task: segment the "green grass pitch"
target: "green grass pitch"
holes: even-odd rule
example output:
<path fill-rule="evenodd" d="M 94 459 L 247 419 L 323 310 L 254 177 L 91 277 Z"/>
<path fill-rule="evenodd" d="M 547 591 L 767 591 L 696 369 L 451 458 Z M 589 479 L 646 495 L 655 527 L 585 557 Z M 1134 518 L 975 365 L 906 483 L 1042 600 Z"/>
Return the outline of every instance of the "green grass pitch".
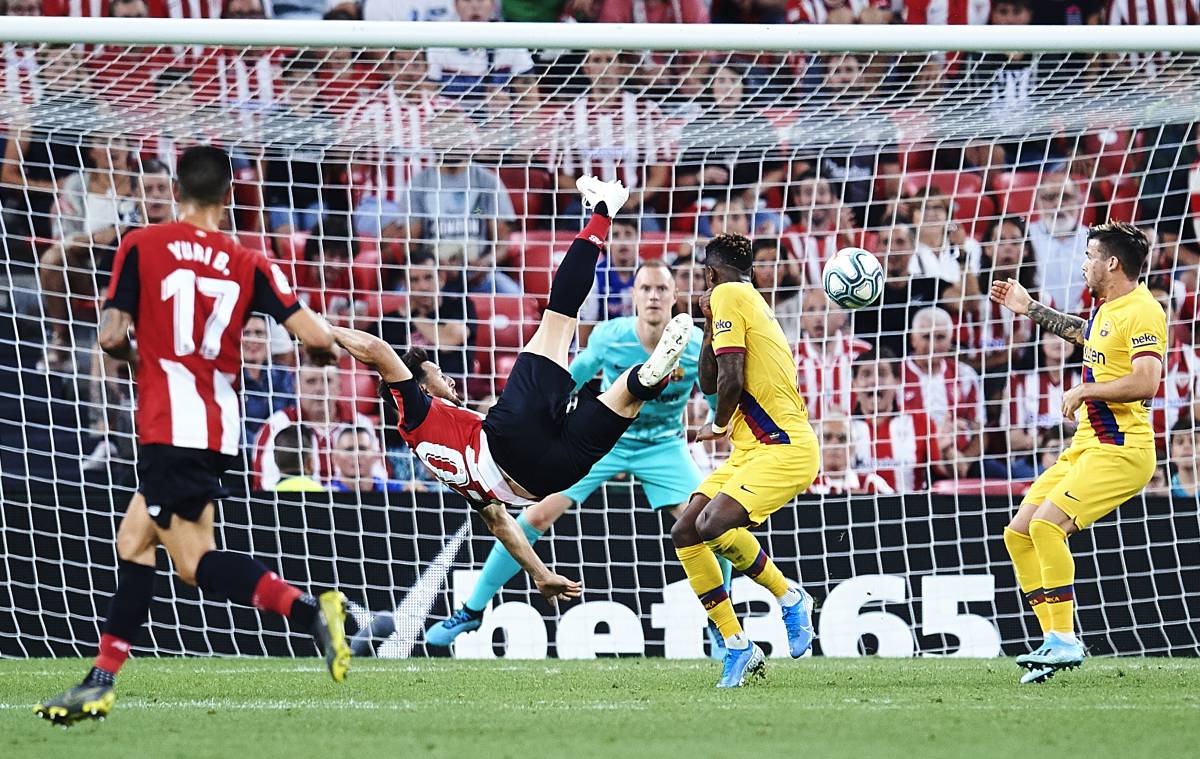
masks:
<path fill-rule="evenodd" d="M 1041 686 L 1018 686 L 1019 670 L 1011 660 L 857 659 L 770 660 L 767 681 L 736 691 L 716 691 L 717 663 L 624 658 L 583 662 L 547 661 L 357 660 L 346 684 L 332 684 L 316 660 L 139 658 L 130 662 L 120 680 L 116 707 L 110 720 L 62 729 L 36 718 L 31 705 L 78 680 L 90 664 L 81 660 L 0 660 L 0 756 L 92 759 L 150 757 L 265 759 L 272 757 L 477 757 L 525 759 L 548 757 L 843 757 L 955 758 L 1102 757 L 1172 759 L 1200 755 L 1200 659 L 1096 659 Z"/>

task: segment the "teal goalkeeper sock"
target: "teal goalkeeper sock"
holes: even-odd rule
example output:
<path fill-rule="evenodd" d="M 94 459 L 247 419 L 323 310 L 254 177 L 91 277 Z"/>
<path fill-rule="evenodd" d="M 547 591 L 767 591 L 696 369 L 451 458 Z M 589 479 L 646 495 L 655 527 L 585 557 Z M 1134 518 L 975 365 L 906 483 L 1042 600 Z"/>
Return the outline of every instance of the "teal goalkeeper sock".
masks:
<path fill-rule="evenodd" d="M 731 590 L 733 566 L 731 562 L 723 556 L 718 555 L 717 558 L 723 577 L 723 582 L 727 595 L 731 595 Z"/>
<path fill-rule="evenodd" d="M 485 562 L 480 576 L 466 605 L 471 611 L 483 611 L 498 591 L 521 570 L 520 566 L 505 547 L 497 540 Z M 531 546 L 544 534 L 530 525 L 523 512 L 516 520 Z"/>

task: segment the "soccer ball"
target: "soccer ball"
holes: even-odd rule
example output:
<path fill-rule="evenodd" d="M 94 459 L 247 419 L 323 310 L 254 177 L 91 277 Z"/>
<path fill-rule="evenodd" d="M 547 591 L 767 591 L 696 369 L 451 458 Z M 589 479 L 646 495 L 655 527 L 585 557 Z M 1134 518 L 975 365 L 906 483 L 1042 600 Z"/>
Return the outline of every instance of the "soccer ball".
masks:
<path fill-rule="evenodd" d="M 882 291 L 884 283 L 884 274 L 881 266 L 874 256 L 863 248 L 843 248 L 825 264 L 822 274 L 824 288 L 827 295 L 834 302 L 846 309 L 856 309 L 869 305 L 878 299 Z"/>

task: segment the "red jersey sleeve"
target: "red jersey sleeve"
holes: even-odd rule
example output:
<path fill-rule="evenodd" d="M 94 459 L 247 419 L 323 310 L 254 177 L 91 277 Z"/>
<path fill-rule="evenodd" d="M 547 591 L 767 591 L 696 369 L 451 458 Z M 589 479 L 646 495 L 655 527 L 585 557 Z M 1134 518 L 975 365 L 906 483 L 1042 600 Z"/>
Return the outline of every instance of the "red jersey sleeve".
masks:
<path fill-rule="evenodd" d="M 136 234 L 129 234 L 124 237 L 115 257 L 111 276 L 103 308 L 115 308 L 130 314 L 136 321 L 140 294 L 138 251 Z"/>
<path fill-rule="evenodd" d="M 254 274 L 253 293 L 250 310 L 266 314 L 281 323 L 301 308 L 300 304 L 286 276 L 279 267 L 257 252 L 247 250 L 247 254 L 257 256 L 256 269 Z"/>

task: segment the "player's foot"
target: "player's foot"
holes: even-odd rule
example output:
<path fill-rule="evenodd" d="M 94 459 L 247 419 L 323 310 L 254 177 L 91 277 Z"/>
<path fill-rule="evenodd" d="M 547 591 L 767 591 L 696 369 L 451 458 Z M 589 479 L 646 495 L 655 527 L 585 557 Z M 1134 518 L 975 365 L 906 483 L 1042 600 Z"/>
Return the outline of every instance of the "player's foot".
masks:
<path fill-rule="evenodd" d="M 103 720 L 111 711 L 116 699 L 115 691 L 112 685 L 92 685 L 84 683 L 73 687 L 53 698 L 46 700 L 34 707 L 35 713 L 54 724 L 66 727 L 87 719 Z"/>
<path fill-rule="evenodd" d="M 577 179 L 576 185 L 582 196 L 582 201 L 585 208 L 595 209 L 611 219 L 628 199 L 629 190 L 623 186 L 620 180 L 605 182 L 593 176 L 583 176 Z M 605 204 L 603 208 L 599 207 L 601 203 Z"/>
<path fill-rule="evenodd" d="M 1059 637 L 1055 632 L 1046 633 L 1045 641 L 1042 646 L 1035 651 L 1017 658 L 1016 664 L 1030 670 L 1043 668 L 1064 669 L 1072 669 L 1082 665 L 1085 655 L 1085 650 L 1082 641 L 1068 642 Z"/>
<path fill-rule="evenodd" d="M 448 647 L 461 634 L 477 630 L 481 626 L 483 613 L 474 611 L 463 605 L 448 618 L 432 626 L 426 631 L 425 638 L 427 645 L 442 647 Z"/>
<path fill-rule="evenodd" d="M 811 648 L 815 635 L 812 621 L 813 599 L 808 593 L 801 589 L 794 589 L 801 595 L 800 601 L 789 606 L 781 606 L 783 619 L 788 637 L 790 654 L 794 659 L 802 656 Z"/>
<path fill-rule="evenodd" d="M 1046 682 L 1054 676 L 1057 670 L 1049 667 L 1031 669 L 1022 675 L 1020 679 L 1020 684 L 1040 684 Z"/>
<path fill-rule="evenodd" d="M 747 648 L 737 649 L 727 649 L 722 676 L 716 687 L 721 688 L 734 688 L 743 686 L 748 677 L 765 678 L 765 656 L 761 648 L 752 642 Z"/>
<path fill-rule="evenodd" d="M 328 591 L 318 596 L 318 613 L 311 632 L 324 656 L 332 679 L 337 683 L 345 680 L 350 666 L 351 652 L 346 640 L 345 631 L 346 616 L 344 595 L 337 591 Z"/>
<path fill-rule="evenodd" d="M 651 355 L 638 370 L 637 380 L 643 387 L 652 388 L 659 384 L 674 371 L 690 340 L 693 324 L 690 314 L 676 314 L 665 327 L 663 334 Z"/>
<path fill-rule="evenodd" d="M 727 650 L 725 644 L 724 639 L 716 625 L 710 621 L 706 629 L 710 648 L 709 651 L 710 658 L 719 661 L 724 661 Z"/>

